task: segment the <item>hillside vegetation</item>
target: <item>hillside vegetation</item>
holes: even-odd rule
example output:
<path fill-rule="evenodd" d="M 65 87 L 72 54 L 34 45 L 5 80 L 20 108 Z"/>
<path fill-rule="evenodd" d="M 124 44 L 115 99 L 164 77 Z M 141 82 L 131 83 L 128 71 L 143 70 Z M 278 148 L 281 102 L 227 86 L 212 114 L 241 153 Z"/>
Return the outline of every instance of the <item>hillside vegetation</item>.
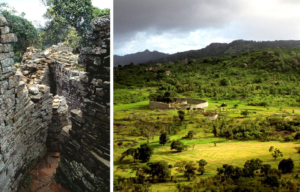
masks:
<path fill-rule="evenodd" d="M 299 159 L 298 153 L 300 134 L 300 88 L 299 84 L 300 76 L 300 48 L 283 49 L 275 48 L 241 53 L 233 56 L 209 57 L 198 59 L 186 59 L 170 63 L 131 65 L 114 68 L 114 189 L 122 191 L 130 190 L 139 191 L 278 191 L 298 191 Z M 150 98 L 160 97 L 167 92 L 171 95 L 204 99 L 208 101 L 209 105 L 205 110 L 150 110 L 148 106 Z M 218 112 L 218 117 L 216 121 L 208 121 L 207 119 Z"/>

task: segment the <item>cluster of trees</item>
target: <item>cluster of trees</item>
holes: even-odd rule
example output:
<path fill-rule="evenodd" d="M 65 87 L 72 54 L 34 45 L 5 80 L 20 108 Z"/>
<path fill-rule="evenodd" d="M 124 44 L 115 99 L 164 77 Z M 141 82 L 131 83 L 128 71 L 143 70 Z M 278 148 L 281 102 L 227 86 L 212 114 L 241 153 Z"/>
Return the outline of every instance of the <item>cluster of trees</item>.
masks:
<path fill-rule="evenodd" d="M 284 119 L 281 117 L 269 117 L 265 118 L 258 118 L 255 120 L 245 120 L 241 123 L 239 122 L 233 121 L 229 118 L 222 118 L 219 122 L 211 122 L 212 132 L 216 136 L 224 137 L 228 139 L 247 140 L 260 140 L 264 141 L 271 140 L 281 140 L 290 141 L 298 138 L 297 133 L 299 132 L 299 128 L 300 118 L 296 117 L 292 119 Z M 284 131 L 290 134 L 283 138 L 277 131 Z M 295 134 L 295 137 L 291 136 L 291 134 Z"/>
<path fill-rule="evenodd" d="M 188 64 L 181 62 L 176 62 L 173 64 L 164 63 L 157 72 L 144 70 L 152 66 L 148 64 L 134 65 L 125 66 L 116 70 L 114 76 L 115 89 L 121 88 L 140 87 L 155 87 L 158 89 L 162 86 L 167 87 L 174 93 L 201 98 L 206 97 L 212 98 L 218 100 L 243 100 L 247 101 L 249 105 L 256 106 L 277 106 L 282 103 L 277 101 L 279 97 L 284 97 L 287 95 L 294 100 L 290 101 L 288 105 L 299 106 L 299 102 L 295 101 L 300 98 L 300 87 L 294 85 L 300 80 L 299 72 L 300 68 L 298 64 L 300 60 L 299 48 L 286 49 L 260 50 L 234 56 L 228 56 L 199 59 Z M 167 76 L 165 73 L 160 79 L 157 79 L 157 73 L 162 70 L 167 71 L 171 71 L 171 75 Z M 152 93 L 150 100 L 156 100 L 156 98 L 163 98 L 163 94 L 157 97 Z M 284 68 L 280 67 L 280 63 L 284 63 Z M 247 63 L 247 68 L 244 67 L 243 63 Z"/>
<path fill-rule="evenodd" d="M 173 179 L 176 174 L 172 176 L 171 171 L 172 168 L 175 168 L 178 173 L 183 173 L 183 176 L 189 181 L 197 175 L 197 172 L 199 172 L 199 175 L 203 175 L 205 171 L 205 167 L 208 163 L 203 159 L 196 162 L 190 161 L 182 161 L 176 162 L 173 166 L 165 161 L 164 160 L 153 162 L 149 162 L 146 164 L 132 164 L 128 166 L 124 165 L 118 166 L 116 171 L 129 169 L 137 174 L 135 178 L 128 178 L 118 177 L 114 183 L 115 190 L 121 190 L 119 189 L 129 188 L 124 186 L 120 186 L 120 182 L 127 185 L 129 180 L 133 183 L 128 184 L 132 188 L 138 184 L 146 184 L 146 186 L 143 186 L 144 188 L 150 185 L 146 181 L 150 182 L 154 182 L 156 180 L 161 182 L 165 182 L 167 178 Z"/>
<path fill-rule="evenodd" d="M 134 163 L 136 160 L 140 160 L 142 162 L 147 162 L 151 159 L 150 158 L 154 152 L 153 148 L 149 146 L 147 145 L 149 144 L 141 144 L 139 148 L 130 148 L 124 152 L 123 152 L 121 157 L 119 161 L 121 162 L 126 156 L 132 156 L 132 158 L 134 159 Z"/>
<path fill-rule="evenodd" d="M 174 97 L 178 96 L 177 95 L 175 92 L 166 90 L 157 90 L 156 93 L 150 93 L 149 96 L 149 100 L 152 101 L 157 101 L 161 102 L 170 103 L 174 102 Z"/>
<path fill-rule="evenodd" d="M 236 192 L 241 191 L 292 191 L 297 191 L 297 185 L 292 182 L 284 178 L 281 178 L 282 174 L 289 173 L 294 169 L 294 164 L 292 159 L 284 159 L 279 163 L 278 168 L 271 168 L 271 165 L 262 163 L 264 162 L 258 158 L 246 161 L 243 167 L 225 164 L 221 167 L 217 169 L 217 175 L 204 179 L 199 180 L 195 179 L 191 185 L 178 184 L 176 188 L 180 191 L 196 191 L 201 188 L 204 191 L 232 191 Z"/>
<path fill-rule="evenodd" d="M 0 3 L 0 11 L 7 20 L 11 32 L 16 34 L 18 38 L 18 42 L 13 44 L 13 48 L 15 55 L 14 59 L 17 61 L 21 61 L 23 55 L 27 47 L 32 46 L 39 49 L 47 48 L 54 44 L 63 42 L 74 49 L 85 44 L 82 38 L 83 34 L 87 32 L 90 28 L 90 23 L 93 18 L 111 14 L 109 9 L 104 9 L 100 10 L 99 8 L 92 6 L 91 0 L 75 0 L 77 1 L 67 0 L 60 1 L 54 0 L 40 0 L 47 8 L 44 18 L 48 20 L 45 26 L 41 26 L 41 24 L 36 23 L 38 28 L 35 27 L 32 22 L 28 21 L 25 17 L 25 13 L 20 14 L 12 7 L 11 7 L 6 3 Z"/>

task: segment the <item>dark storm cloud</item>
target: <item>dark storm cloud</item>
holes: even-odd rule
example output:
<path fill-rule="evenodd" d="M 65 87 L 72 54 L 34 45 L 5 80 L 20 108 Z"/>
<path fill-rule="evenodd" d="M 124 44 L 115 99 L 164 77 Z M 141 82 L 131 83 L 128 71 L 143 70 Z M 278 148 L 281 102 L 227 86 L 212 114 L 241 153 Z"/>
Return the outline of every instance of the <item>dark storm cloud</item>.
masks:
<path fill-rule="evenodd" d="M 126 0 L 114 0 L 114 50 L 116 54 L 126 54 L 144 50 L 146 49 L 162 51 L 168 53 L 172 53 L 194 49 L 199 49 L 204 47 L 213 42 L 230 42 L 237 39 L 254 40 L 258 41 L 265 40 L 288 40 L 292 39 L 296 40 L 300 39 L 300 26 L 299 22 L 300 18 L 300 0 L 192 0 Z"/>
<path fill-rule="evenodd" d="M 130 41 L 139 32 L 144 32 L 150 35 L 156 35 L 170 31 L 175 34 L 178 33 L 184 33 L 198 29 L 211 28 L 220 28 L 227 24 L 234 18 L 238 17 L 241 4 L 238 1 L 226 0 L 164 0 L 114 0 L 114 45 L 116 49 L 125 42 Z"/>

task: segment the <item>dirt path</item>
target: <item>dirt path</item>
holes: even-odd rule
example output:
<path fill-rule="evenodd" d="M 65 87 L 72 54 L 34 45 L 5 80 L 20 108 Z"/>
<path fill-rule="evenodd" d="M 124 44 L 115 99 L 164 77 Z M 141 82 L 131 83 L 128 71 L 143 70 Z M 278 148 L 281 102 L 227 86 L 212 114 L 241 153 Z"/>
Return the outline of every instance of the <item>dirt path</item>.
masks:
<path fill-rule="evenodd" d="M 60 158 L 60 153 L 58 152 L 49 152 L 44 158 L 38 162 L 36 166 L 31 172 L 28 178 L 26 178 L 24 183 L 22 183 L 20 188 L 18 192 L 64 192 L 71 192 L 70 191 L 63 188 L 60 184 L 55 182 L 54 177 L 55 172 L 56 174 L 56 169 L 58 165 L 58 162 Z"/>

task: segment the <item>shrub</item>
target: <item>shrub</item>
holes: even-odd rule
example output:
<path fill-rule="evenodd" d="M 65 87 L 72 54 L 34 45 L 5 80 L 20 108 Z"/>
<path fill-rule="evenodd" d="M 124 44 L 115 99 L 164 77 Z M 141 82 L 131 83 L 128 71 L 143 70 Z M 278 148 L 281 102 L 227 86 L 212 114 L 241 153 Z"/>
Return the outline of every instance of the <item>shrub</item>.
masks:
<path fill-rule="evenodd" d="M 172 142 L 171 145 L 171 150 L 174 149 L 180 152 L 187 148 L 181 141 L 177 140 L 176 140 Z"/>
<path fill-rule="evenodd" d="M 288 159 L 284 159 L 280 162 L 278 166 L 278 170 L 282 170 L 282 173 L 288 173 L 292 171 L 294 167 L 294 163 L 292 159 L 290 158 Z"/>
<path fill-rule="evenodd" d="M 285 136 L 284 139 L 284 141 L 289 142 L 289 141 L 293 141 L 294 140 L 293 136 L 289 135 L 290 136 Z"/>
<path fill-rule="evenodd" d="M 224 78 L 220 80 L 220 85 L 223 86 L 228 86 L 229 84 L 229 80 L 226 78 Z"/>

